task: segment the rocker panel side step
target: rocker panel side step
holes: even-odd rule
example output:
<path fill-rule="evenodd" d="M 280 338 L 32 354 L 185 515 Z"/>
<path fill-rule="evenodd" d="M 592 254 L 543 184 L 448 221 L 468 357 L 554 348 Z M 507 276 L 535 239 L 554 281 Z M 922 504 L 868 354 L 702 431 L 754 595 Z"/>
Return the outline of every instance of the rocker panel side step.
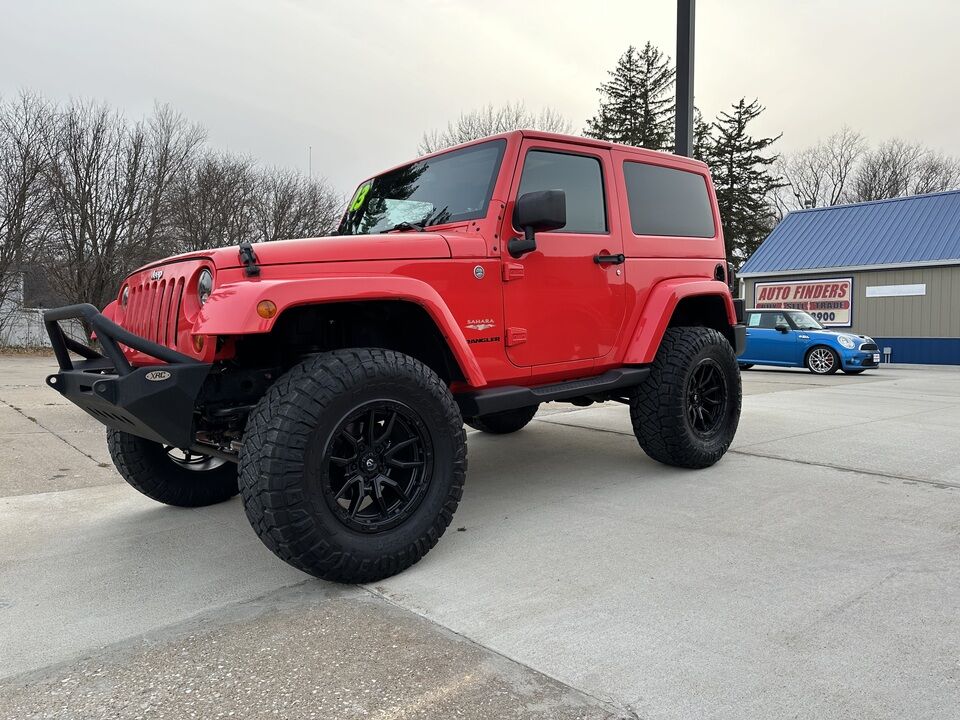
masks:
<path fill-rule="evenodd" d="M 544 402 L 564 400 L 631 387 L 639 384 L 646 378 L 650 371 L 648 367 L 630 367 L 611 370 L 598 376 L 533 387 L 513 386 L 506 386 L 484 389 L 455 395 L 455 399 L 459 406 L 464 417 L 474 417 L 533 405 Z"/>

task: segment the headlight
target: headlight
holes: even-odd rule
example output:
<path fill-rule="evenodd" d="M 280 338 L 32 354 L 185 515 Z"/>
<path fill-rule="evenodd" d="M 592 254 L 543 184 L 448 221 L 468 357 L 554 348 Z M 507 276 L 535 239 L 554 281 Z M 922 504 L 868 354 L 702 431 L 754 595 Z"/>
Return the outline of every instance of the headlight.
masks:
<path fill-rule="evenodd" d="M 201 305 L 205 304 L 211 293 L 213 288 L 213 277 L 211 272 L 207 269 L 203 269 L 199 276 L 197 289 L 199 301 Z"/>
<path fill-rule="evenodd" d="M 849 336 L 845 335 L 840 335 L 838 339 L 839 343 L 845 348 L 849 349 L 853 349 L 856 344 L 855 340 Z"/>
<path fill-rule="evenodd" d="M 123 308 L 127 307 L 129 299 L 129 285 L 125 285 L 123 288 L 120 299 L 120 303 Z"/>

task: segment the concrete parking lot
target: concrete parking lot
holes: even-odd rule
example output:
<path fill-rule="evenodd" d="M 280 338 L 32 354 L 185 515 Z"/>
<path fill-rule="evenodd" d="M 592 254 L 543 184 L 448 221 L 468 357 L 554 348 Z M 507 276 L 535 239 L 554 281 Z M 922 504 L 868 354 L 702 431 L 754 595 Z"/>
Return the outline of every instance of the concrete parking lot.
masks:
<path fill-rule="evenodd" d="M 125 485 L 110 465 L 100 426 L 41 384 L 54 364 L 46 357 L 1 357 L 0 367 L 0 718 L 203 717 L 374 718 L 956 718 L 960 702 L 960 371 L 948 368 L 887 368 L 856 377 L 757 369 L 744 373 L 745 397 L 740 430 L 732 450 L 715 468 L 693 473 L 656 465 L 639 451 L 623 406 L 545 407 L 527 430 L 499 438 L 471 432 L 468 486 L 453 526 L 421 564 L 370 588 L 335 586 L 309 578 L 272 557 L 248 527 L 238 500 L 205 509 L 181 510 L 154 504 Z"/>

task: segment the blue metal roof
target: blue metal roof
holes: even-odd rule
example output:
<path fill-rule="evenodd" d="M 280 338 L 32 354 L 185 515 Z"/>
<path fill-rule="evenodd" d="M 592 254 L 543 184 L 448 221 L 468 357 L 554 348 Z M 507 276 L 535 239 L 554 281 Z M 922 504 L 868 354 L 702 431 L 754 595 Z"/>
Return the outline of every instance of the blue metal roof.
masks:
<path fill-rule="evenodd" d="M 960 261 L 960 190 L 791 212 L 776 227 L 741 269 L 740 275 L 754 275 L 816 269 L 868 267 L 884 265 L 901 265 Z"/>

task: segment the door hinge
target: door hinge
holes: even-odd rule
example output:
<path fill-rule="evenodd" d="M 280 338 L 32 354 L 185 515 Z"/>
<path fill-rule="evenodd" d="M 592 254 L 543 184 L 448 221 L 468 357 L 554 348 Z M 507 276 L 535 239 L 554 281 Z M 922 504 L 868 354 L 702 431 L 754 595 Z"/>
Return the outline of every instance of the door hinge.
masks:
<path fill-rule="evenodd" d="M 510 347 L 524 343 L 527 341 L 527 328 L 520 328 L 512 327 L 507 329 L 506 336 L 506 346 Z"/>
<path fill-rule="evenodd" d="M 524 267 L 523 264 L 507 262 L 502 265 L 502 278 L 504 282 L 508 282 L 512 280 L 516 280 L 523 279 L 525 275 Z"/>

